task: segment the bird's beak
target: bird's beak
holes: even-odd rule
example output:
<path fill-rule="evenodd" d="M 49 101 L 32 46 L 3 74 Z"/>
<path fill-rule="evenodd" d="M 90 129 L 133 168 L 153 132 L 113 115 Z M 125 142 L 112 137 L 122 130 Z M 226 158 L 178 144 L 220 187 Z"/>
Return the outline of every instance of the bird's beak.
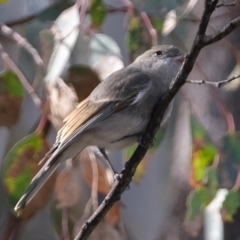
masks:
<path fill-rule="evenodd" d="M 175 57 L 175 60 L 181 63 L 183 63 L 185 58 L 184 54 L 181 53 Z"/>

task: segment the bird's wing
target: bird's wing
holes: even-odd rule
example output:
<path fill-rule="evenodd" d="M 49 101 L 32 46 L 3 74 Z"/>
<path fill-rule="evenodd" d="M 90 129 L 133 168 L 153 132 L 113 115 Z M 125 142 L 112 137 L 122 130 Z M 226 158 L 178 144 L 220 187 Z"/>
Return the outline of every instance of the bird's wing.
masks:
<path fill-rule="evenodd" d="M 83 132 L 92 127 L 96 124 L 102 121 L 110 115 L 123 109 L 127 107 L 132 104 L 139 104 L 145 97 L 149 92 L 152 86 L 152 82 L 148 75 L 144 75 L 141 71 L 135 71 L 131 72 L 124 70 L 120 70 L 123 74 L 116 74 L 116 77 L 111 77 L 103 81 L 92 93 L 89 97 L 80 103 L 73 112 L 68 115 L 64 121 L 64 126 L 59 130 L 56 142 L 59 142 L 61 146 L 69 145 Z M 113 84 L 105 84 L 109 80 L 114 79 Z"/>
<path fill-rule="evenodd" d="M 120 81 L 123 79 L 114 79 L 119 80 L 117 89 L 113 89 L 114 85 L 108 89 L 100 90 L 100 95 L 95 88 L 96 96 L 93 91 L 93 95 L 86 99 L 78 105 L 74 111 L 68 115 L 64 121 L 64 126 L 59 130 L 55 145 L 52 151 L 47 156 L 48 160 L 32 180 L 25 192 L 15 207 L 16 212 L 20 213 L 36 194 L 41 187 L 58 167 L 59 161 L 58 162 L 59 157 L 71 143 L 75 141 L 83 132 L 105 119 L 112 114 L 126 108 L 132 104 L 138 104 L 147 93 L 152 84 L 149 78 L 140 73 L 136 75 L 134 71 L 134 76 L 130 74 L 124 76 L 126 81 Z M 130 80 L 134 78 L 134 84 Z M 113 90 L 117 90 L 115 93 L 111 92 Z M 102 88 L 100 83 L 100 88 Z"/>

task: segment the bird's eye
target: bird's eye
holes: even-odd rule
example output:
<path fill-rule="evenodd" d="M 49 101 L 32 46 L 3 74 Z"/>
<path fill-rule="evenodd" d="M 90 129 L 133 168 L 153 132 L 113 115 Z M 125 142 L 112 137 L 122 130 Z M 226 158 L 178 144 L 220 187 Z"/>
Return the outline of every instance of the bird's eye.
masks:
<path fill-rule="evenodd" d="M 159 50 L 155 52 L 154 55 L 155 56 L 159 56 L 163 54 L 162 51 Z"/>

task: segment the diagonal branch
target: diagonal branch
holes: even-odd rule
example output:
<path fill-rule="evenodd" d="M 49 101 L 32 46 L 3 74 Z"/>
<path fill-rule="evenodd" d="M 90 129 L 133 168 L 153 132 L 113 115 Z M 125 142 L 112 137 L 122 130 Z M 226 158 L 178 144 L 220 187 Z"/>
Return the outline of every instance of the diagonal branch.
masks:
<path fill-rule="evenodd" d="M 83 225 L 80 231 L 76 236 L 75 240 L 82 240 L 87 239 L 98 223 L 102 220 L 105 215 L 115 202 L 119 200 L 121 195 L 130 183 L 138 165 L 142 159 L 145 155 L 148 149 L 151 145 L 152 140 L 155 134 L 158 129 L 164 113 L 168 105 L 179 90 L 182 87 L 191 71 L 198 55 L 203 46 L 201 41 L 205 34 L 211 15 L 215 8 L 218 2 L 217 0 L 205 0 L 205 8 L 197 34 L 190 52 L 187 56 L 182 67 L 180 71 L 174 80 L 168 90 L 159 100 L 154 110 L 153 114 L 141 143 L 136 150 L 130 159 L 126 164 L 124 168 L 115 182 L 114 186 L 104 200 L 93 214 Z"/>
<path fill-rule="evenodd" d="M 225 37 L 238 27 L 240 26 L 240 17 L 238 17 L 228 23 L 223 29 L 218 32 L 214 34 L 206 36 L 203 38 L 202 43 L 205 46 L 213 43 L 220 40 Z"/>

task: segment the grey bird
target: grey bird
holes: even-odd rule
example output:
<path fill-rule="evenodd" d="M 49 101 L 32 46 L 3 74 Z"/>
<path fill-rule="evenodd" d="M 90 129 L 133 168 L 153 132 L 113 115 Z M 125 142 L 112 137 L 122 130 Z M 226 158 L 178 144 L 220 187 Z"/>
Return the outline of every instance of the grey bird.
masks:
<path fill-rule="evenodd" d="M 160 45 L 152 48 L 141 55 L 130 65 L 112 74 L 99 84 L 86 99 L 79 104 L 76 108 L 64 121 L 64 126 L 59 130 L 54 147 L 50 151 L 47 155 L 48 159 L 45 164 L 32 180 L 25 192 L 15 207 L 16 212 L 20 213 L 31 200 L 45 182 L 53 173 L 61 162 L 70 158 L 77 156 L 82 150 L 88 146 L 96 146 L 100 149 L 111 150 L 120 150 L 136 142 L 143 133 L 149 121 L 154 107 L 159 98 L 167 91 L 171 81 L 176 75 L 180 68 L 183 61 L 183 56 L 176 47 L 169 45 Z"/>

